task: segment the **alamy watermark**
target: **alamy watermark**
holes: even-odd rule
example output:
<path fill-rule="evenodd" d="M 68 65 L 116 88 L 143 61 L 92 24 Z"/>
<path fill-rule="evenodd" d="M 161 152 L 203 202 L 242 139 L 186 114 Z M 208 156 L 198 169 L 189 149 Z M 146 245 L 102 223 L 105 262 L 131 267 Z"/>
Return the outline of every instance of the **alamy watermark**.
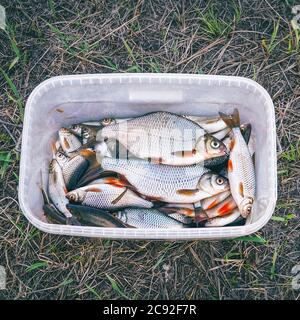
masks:
<path fill-rule="evenodd" d="M 292 8 L 293 20 L 292 18 L 291 22 L 293 29 L 300 29 L 300 4 L 298 5 L 297 5 L 293 7 Z"/>
<path fill-rule="evenodd" d="M 6 272 L 4 266 L 1 266 L 0 264 L 0 290 L 5 290 L 6 288 Z"/>

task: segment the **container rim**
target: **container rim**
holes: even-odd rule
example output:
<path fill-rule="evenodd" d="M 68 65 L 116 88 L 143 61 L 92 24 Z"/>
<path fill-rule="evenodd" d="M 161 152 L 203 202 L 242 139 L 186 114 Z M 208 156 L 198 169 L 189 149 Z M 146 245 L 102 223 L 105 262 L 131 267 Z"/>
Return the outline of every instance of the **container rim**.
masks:
<path fill-rule="evenodd" d="M 43 231 L 48 233 L 69 235 L 116 239 L 142 239 L 149 240 L 153 239 L 168 240 L 172 240 L 172 234 L 174 234 L 174 240 L 204 240 L 208 239 L 215 240 L 245 236 L 255 232 L 264 227 L 271 217 L 274 211 L 277 199 L 277 175 L 274 181 L 274 194 L 268 199 L 270 200 L 264 214 L 254 223 L 247 224 L 247 231 L 244 226 L 226 227 L 217 227 L 205 228 L 206 235 L 201 235 L 203 228 L 189 229 L 188 235 L 186 230 L 178 230 L 174 231 L 166 229 L 158 229 L 154 231 L 147 229 L 122 229 L 122 232 L 116 232 L 116 228 L 109 228 L 82 226 L 74 226 L 53 224 L 44 222 L 38 219 L 32 214 L 30 209 L 24 200 L 24 187 L 25 171 L 23 163 L 25 162 L 24 155 L 27 148 L 28 127 L 30 112 L 35 96 L 45 87 L 52 82 L 61 81 L 62 85 L 64 80 L 79 78 L 132 78 L 150 78 L 181 79 L 185 78 L 190 79 L 199 79 L 218 80 L 239 81 L 255 87 L 265 98 L 270 108 L 274 121 L 272 121 L 272 129 L 274 145 L 273 161 L 274 169 L 277 172 L 276 141 L 275 136 L 276 131 L 274 105 L 269 93 L 262 86 L 252 79 L 238 76 L 216 75 L 205 75 L 166 73 L 136 73 L 132 74 L 128 73 L 97 73 L 99 74 L 67 75 L 56 76 L 45 80 L 35 87 L 27 99 L 23 124 L 20 168 L 20 174 L 18 196 L 21 210 L 26 217 L 34 226 Z"/>

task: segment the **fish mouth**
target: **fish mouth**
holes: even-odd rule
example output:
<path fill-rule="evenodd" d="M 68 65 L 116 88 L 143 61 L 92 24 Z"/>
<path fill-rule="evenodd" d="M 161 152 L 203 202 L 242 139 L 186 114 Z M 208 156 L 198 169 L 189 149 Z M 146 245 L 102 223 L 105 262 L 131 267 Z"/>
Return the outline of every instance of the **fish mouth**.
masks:
<path fill-rule="evenodd" d="M 243 200 L 241 204 L 241 213 L 242 217 L 246 218 L 252 213 L 253 205 L 253 198 L 247 198 Z"/>

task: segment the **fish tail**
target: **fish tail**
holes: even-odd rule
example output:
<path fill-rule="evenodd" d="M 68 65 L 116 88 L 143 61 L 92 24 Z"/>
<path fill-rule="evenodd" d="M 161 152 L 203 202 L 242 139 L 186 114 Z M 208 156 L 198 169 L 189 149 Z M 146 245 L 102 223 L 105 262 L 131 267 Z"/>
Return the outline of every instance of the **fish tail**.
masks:
<path fill-rule="evenodd" d="M 240 120 L 238 108 L 237 110 L 236 107 L 231 115 L 228 115 L 222 112 L 219 112 L 219 114 L 221 118 L 226 124 L 228 126 L 231 128 L 239 127 L 240 125 Z"/>

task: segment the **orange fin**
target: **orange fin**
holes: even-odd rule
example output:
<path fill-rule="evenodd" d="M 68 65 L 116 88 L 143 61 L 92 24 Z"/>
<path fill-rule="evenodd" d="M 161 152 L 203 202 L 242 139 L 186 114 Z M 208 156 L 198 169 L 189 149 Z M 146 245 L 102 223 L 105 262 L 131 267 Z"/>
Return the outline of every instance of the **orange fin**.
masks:
<path fill-rule="evenodd" d="M 222 112 L 219 112 L 219 114 L 221 118 L 230 128 L 239 127 L 240 125 L 240 120 L 239 113 L 238 109 L 235 108 L 232 114 L 233 115 L 228 115 Z"/>
<path fill-rule="evenodd" d="M 124 182 L 117 178 L 111 177 L 107 177 L 109 178 L 105 178 L 104 181 L 107 184 L 114 185 L 112 186 L 123 188 L 123 187 L 127 187 L 127 186 Z"/>
<path fill-rule="evenodd" d="M 87 189 L 86 188 L 86 192 L 102 192 L 102 190 L 100 188 L 92 187 Z"/>
<path fill-rule="evenodd" d="M 232 202 L 229 201 L 227 202 L 217 210 L 218 216 L 223 216 L 229 214 L 234 208 L 234 206 Z"/>
<path fill-rule="evenodd" d="M 217 205 L 218 204 L 218 200 L 216 199 L 208 205 L 206 209 L 207 210 L 211 209 Z"/>
<path fill-rule="evenodd" d="M 228 162 L 228 171 L 232 172 L 233 170 L 233 164 L 231 159 L 229 159 Z"/>
<path fill-rule="evenodd" d="M 67 139 L 65 138 L 64 137 L 63 141 L 66 148 L 69 149 L 70 147 L 70 145 Z"/>
<path fill-rule="evenodd" d="M 239 184 L 239 192 L 242 197 L 244 197 L 244 189 L 243 184 L 241 181 Z"/>
<path fill-rule="evenodd" d="M 162 157 L 156 158 L 150 157 L 152 158 L 148 158 L 148 161 L 151 163 L 160 164 L 164 162 Z"/>
<path fill-rule="evenodd" d="M 230 151 L 232 151 L 234 147 L 235 143 L 235 139 L 233 137 L 230 141 L 229 147 Z"/>
<path fill-rule="evenodd" d="M 194 150 L 186 151 L 180 151 L 172 152 L 171 154 L 176 156 L 179 157 L 186 158 L 190 158 L 196 155 L 197 151 L 196 149 L 192 149 Z"/>
<path fill-rule="evenodd" d="M 198 191 L 198 189 L 181 189 L 176 191 L 178 195 L 179 194 L 182 195 L 191 196 L 195 195 Z"/>

